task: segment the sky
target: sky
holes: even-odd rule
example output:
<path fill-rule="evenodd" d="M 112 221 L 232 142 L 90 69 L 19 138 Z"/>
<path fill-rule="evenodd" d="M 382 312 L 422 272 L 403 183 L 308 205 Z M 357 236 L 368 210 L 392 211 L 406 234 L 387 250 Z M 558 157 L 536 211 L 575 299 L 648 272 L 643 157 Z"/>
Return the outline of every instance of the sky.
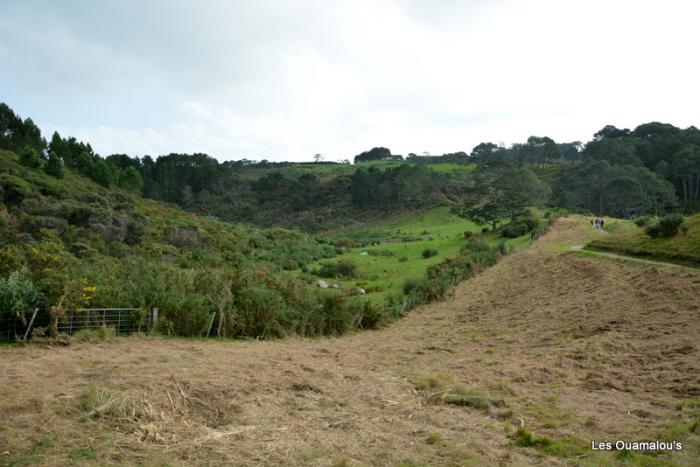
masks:
<path fill-rule="evenodd" d="M 350 0 L 225 0 L 0 0 L 0 98 L 23 117 L 32 117 L 48 138 L 55 131 L 90 143 L 99 154 L 126 153 L 132 155 L 203 152 L 222 160 L 311 160 L 318 152 L 331 161 L 346 159 L 375 146 L 389 147 L 394 154 L 468 152 L 482 141 L 511 144 L 532 135 L 547 136 L 561 142 L 590 140 L 593 134 L 607 124 L 630 128 L 649 121 L 664 121 L 681 127 L 700 126 L 699 59 L 700 34 L 697 29 L 700 1 L 555 0 Z"/>

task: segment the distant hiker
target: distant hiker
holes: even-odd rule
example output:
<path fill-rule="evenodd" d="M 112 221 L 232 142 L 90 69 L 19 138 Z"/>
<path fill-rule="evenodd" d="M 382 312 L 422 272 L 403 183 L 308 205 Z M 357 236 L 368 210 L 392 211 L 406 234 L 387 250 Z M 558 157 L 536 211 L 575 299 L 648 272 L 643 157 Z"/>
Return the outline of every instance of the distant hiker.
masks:
<path fill-rule="evenodd" d="M 598 220 L 600 221 L 599 222 L 600 228 L 603 228 L 604 224 L 604 220 L 602 218 Z"/>
<path fill-rule="evenodd" d="M 592 227 L 595 227 L 595 221 L 594 219 L 590 219 L 590 223 Z"/>

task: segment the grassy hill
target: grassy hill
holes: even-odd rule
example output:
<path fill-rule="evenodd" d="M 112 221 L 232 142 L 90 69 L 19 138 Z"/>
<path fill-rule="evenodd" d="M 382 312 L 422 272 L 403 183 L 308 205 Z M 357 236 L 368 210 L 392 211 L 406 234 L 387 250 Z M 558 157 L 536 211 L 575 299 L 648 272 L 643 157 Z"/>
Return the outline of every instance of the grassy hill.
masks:
<path fill-rule="evenodd" d="M 262 229 L 226 223 L 187 212 L 172 204 L 145 199 L 122 190 L 105 188 L 67 169 L 63 178 L 50 177 L 43 170 L 20 165 L 17 154 L 0 150 L 0 298 L 3 302 L 3 319 L 26 323 L 27 313 L 36 307 L 41 310 L 38 323 L 54 325 L 73 310 L 90 307 L 136 307 L 144 311 L 133 320 L 143 320 L 147 309 L 160 308 L 160 332 L 176 335 L 201 335 L 208 327 L 214 314 L 217 318 L 216 334 L 231 337 L 276 337 L 288 335 L 340 334 L 354 328 L 376 327 L 401 315 L 410 303 L 440 299 L 454 282 L 468 277 L 497 261 L 500 236 L 498 232 L 481 233 L 481 229 L 443 207 L 427 211 L 409 213 L 316 239 L 302 232 L 277 228 Z M 348 263 L 353 270 L 349 275 L 326 274 L 321 269 Z M 322 277 L 339 288 L 319 289 L 316 282 Z M 511 245 L 527 243 L 530 233 L 506 242 Z M 475 238 L 464 239 L 467 231 Z"/>
<path fill-rule="evenodd" d="M 592 249 L 679 263 L 682 264 L 700 267 L 700 215 L 696 214 L 685 218 L 683 223 L 687 226 L 674 236 L 653 238 L 646 233 L 646 226 L 658 220 L 650 219 L 638 223 L 644 225 L 637 225 L 634 221 L 611 219 L 606 221 L 605 229 L 609 234 L 602 238 L 594 240 L 588 244 L 587 248 Z"/>
<path fill-rule="evenodd" d="M 314 335 L 343 332 L 362 320 L 362 310 L 353 298 L 341 297 L 330 306 L 322 293 L 315 289 L 310 279 L 293 272 L 310 263 L 335 256 L 334 248 L 300 232 L 281 229 L 258 229 L 225 223 L 186 212 L 175 206 L 144 199 L 119 190 L 106 189 L 66 169 L 64 178 L 56 179 L 39 170 L 21 166 L 15 154 L 2 150 L 0 157 L 0 273 L 5 302 L 20 288 L 26 297 L 24 305 L 3 304 L 3 317 L 11 317 L 16 311 L 20 316 L 36 305 L 47 319 L 49 314 L 59 318 L 69 310 L 90 306 L 161 308 L 161 331 L 169 334 L 200 335 L 208 324 L 210 313 L 217 311 L 223 316 L 222 334 L 228 336 L 280 336 L 288 334 Z"/>

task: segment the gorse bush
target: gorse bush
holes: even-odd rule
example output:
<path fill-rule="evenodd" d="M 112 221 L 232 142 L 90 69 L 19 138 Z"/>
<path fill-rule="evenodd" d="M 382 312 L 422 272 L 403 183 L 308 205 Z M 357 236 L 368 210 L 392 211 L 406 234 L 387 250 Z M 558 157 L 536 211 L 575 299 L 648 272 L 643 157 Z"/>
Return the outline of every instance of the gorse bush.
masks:
<path fill-rule="evenodd" d="M 431 257 L 436 256 L 439 254 L 437 250 L 428 248 L 429 249 L 424 249 L 421 254 L 422 254 L 422 257 L 426 259 Z"/>
<path fill-rule="evenodd" d="M 650 216 L 643 216 L 635 219 L 634 220 L 635 225 L 639 227 L 644 227 L 650 224 L 650 222 L 654 219 Z"/>
<path fill-rule="evenodd" d="M 323 263 L 317 273 L 319 276 L 329 278 L 349 278 L 357 276 L 357 267 L 353 262 L 346 260 L 341 260 L 336 262 L 329 262 Z"/>
<path fill-rule="evenodd" d="M 530 215 L 526 216 L 520 216 L 515 218 L 510 222 L 504 226 L 503 226 L 501 230 L 503 237 L 510 238 L 517 238 L 533 231 L 539 226 L 540 222 L 535 216 Z"/>
<path fill-rule="evenodd" d="M 645 231 L 650 237 L 655 238 L 663 237 L 664 238 L 672 237 L 678 234 L 679 229 L 683 222 L 683 216 L 679 214 L 671 214 L 662 218 L 655 224 L 647 226 Z"/>

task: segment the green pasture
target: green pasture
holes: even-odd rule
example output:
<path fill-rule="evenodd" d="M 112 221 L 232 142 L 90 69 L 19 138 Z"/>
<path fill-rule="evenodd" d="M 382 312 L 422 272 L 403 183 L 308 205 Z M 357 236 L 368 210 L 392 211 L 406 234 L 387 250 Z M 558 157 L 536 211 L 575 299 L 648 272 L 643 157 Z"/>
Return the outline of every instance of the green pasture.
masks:
<path fill-rule="evenodd" d="M 321 176 L 324 175 L 333 175 L 350 174 L 359 168 L 369 168 L 374 167 L 382 169 L 393 168 L 405 165 L 417 165 L 411 162 L 391 161 L 369 161 L 352 165 L 348 164 L 326 164 L 308 163 L 298 164 L 287 168 L 279 169 L 297 175 L 308 173 Z M 441 173 L 451 173 L 456 172 L 471 173 L 476 169 L 476 164 L 442 163 L 427 163 L 423 165 L 433 171 Z"/>
<path fill-rule="evenodd" d="M 358 271 L 357 277 L 349 279 L 324 279 L 329 285 L 337 284 L 344 289 L 364 288 L 371 300 L 381 302 L 389 295 L 401 292 L 405 280 L 424 277 L 427 267 L 456 256 L 460 248 L 465 242 L 464 232 L 469 231 L 477 235 L 481 235 L 481 227 L 452 213 L 446 206 L 423 212 L 403 214 L 379 223 L 349 230 L 341 234 L 335 234 L 327 239 L 341 245 L 343 241 L 359 243 L 330 261 L 348 260 L 357 265 Z M 529 234 L 515 239 L 507 239 L 508 246 L 515 249 L 525 246 L 529 240 Z M 495 246 L 502 240 L 497 233 L 487 233 L 484 238 Z M 428 258 L 423 257 L 422 252 L 427 249 L 437 250 L 438 254 Z M 317 263 L 308 268 L 313 271 L 321 263 Z"/>

